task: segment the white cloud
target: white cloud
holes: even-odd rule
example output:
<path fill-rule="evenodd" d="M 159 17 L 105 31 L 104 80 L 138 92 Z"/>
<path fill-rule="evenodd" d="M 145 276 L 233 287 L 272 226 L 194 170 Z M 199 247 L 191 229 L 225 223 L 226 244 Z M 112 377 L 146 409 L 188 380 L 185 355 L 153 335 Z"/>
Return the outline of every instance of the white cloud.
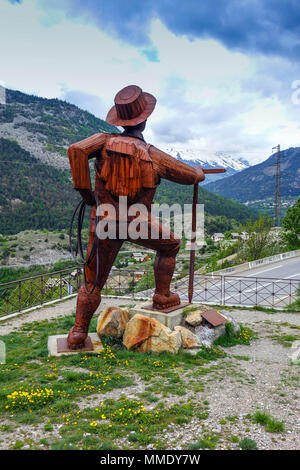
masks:
<path fill-rule="evenodd" d="M 112 104 L 115 93 L 127 84 L 137 84 L 157 97 L 158 101 L 155 111 L 149 119 L 145 137 L 156 145 L 179 144 L 210 151 L 229 151 L 255 162 L 267 158 L 273 146 L 280 142 L 283 147 L 300 146 L 298 118 L 300 106 L 292 106 L 289 93 L 292 80 L 300 79 L 300 67 L 284 59 L 267 58 L 230 51 L 213 39 L 191 41 L 185 37 L 179 37 L 172 33 L 157 19 L 152 23 L 151 38 L 153 44 L 157 49 L 160 62 L 150 62 L 137 47 L 131 46 L 109 36 L 92 25 L 60 17 L 58 22 L 50 13 L 47 22 L 33 0 L 28 0 L 20 5 L 12 5 L 7 2 L 0 3 L 0 42 L 6 46 L 1 48 L 0 79 L 9 87 L 41 96 L 67 99 L 103 118 Z"/>

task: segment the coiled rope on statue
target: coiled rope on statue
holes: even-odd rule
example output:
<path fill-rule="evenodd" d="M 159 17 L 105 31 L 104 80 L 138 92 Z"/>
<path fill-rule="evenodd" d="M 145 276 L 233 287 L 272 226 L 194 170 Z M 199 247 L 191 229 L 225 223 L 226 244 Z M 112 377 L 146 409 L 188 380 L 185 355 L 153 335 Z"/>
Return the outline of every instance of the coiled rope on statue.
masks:
<path fill-rule="evenodd" d="M 100 220 L 100 216 L 97 215 L 100 204 L 98 196 L 96 192 L 94 192 L 97 208 L 95 220 L 95 232 L 93 244 L 90 252 L 88 256 L 83 254 L 82 237 L 82 229 L 86 206 L 85 200 L 81 200 L 74 210 L 71 220 L 70 224 L 69 235 L 69 246 L 71 254 L 76 263 L 81 266 L 83 263 L 83 282 L 84 288 L 87 294 L 92 294 L 95 289 L 97 285 L 97 280 L 99 276 L 100 261 L 99 258 L 99 246 L 97 233 L 96 229 L 97 225 Z M 91 290 L 88 290 L 87 285 L 85 269 L 87 265 L 91 263 L 96 255 L 96 272 L 94 281 L 92 282 L 93 286 Z M 73 227 L 77 214 L 77 226 L 76 247 L 74 251 L 73 247 Z M 81 262 L 78 261 L 78 255 Z"/>

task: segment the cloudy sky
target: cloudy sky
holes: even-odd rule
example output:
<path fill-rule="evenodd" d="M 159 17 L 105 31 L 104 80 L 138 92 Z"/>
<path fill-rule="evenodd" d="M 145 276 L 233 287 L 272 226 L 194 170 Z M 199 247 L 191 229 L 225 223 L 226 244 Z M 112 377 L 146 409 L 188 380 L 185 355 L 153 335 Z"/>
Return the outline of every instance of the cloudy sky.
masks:
<path fill-rule="evenodd" d="M 271 148 L 280 143 L 283 148 L 300 145 L 300 62 L 300 2 L 296 0 L 201 0 L 22 0 L 0 0 L 0 83 L 6 87 L 46 97 L 57 97 L 73 103 L 104 119 L 111 105 L 116 92 L 128 84 L 135 84 L 158 97 L 156 109 L 149 119 L 145 137 L 157 146 L 199 149 L 199 155 L 223 150 L 234 156 L 246 158 L 252 163 L 263 160 L 271 154 Z"/>

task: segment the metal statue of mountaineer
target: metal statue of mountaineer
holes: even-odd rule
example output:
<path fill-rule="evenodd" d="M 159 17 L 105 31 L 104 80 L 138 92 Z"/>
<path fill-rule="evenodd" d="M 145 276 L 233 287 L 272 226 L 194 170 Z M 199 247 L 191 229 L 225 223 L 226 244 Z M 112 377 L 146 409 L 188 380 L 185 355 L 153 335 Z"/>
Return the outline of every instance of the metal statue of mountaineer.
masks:
<path fill-rule="evenodd" d="M 146 121 L 155 108 L 156 100 L 151 94 L 144 92 L 137 86 L 126 87 L 117 93 L 114 105 L 105 119 L 110 124 L 124 127 L 123 134 L 111 134 L 99 133 L 70 146 L 68 152 L 74 187 L 81 195 L 86 204 L 92 206 L 87 259 L 85 266 L 85 279 L 78 293 L 75 324 L 68 334 L 68 345 L 70 349 L 81 349 L 87 337 L 90 321 L 101 300 L 101 291 L 124 240 L 117 236 L 112 238 L 99 239 L 95 235 L 96 201 L 101 204 L 112 204 L 116 210 L 116 225 L 120 227 L 121 222 L 118 218 L 119 196 L 127 196 L 128 207 L 135 203 L 143 204 L 147 209 L 148 239 L 131 239 L 128 234 L 127 240 L 139 245 L 157 251 L 154 264 L 155 284 L 155 292 L 153 296 L 153 309 L 162 310 L 179 305 L 180 301 L 178 294 L 170 291 L 170 285 L 175 267 L 175 258 L 179 250 L 181 242 L 171 231 L 168 238 L 162 238 L 163 226 L 158 220 L 151 217 L 151 207 L 157 186 L 162 178 L 181 184 L 188 185 L 197 184 L 205 178 L 203 169 L 199 167 L 191 167 L 177 160 L 144 141 L 142 133 L 145 129 Z M 95 158 L 96 179 L 94 193 L 92 190 L 88 162 L 89 158 Z M 159 233 L 159 237 L 151 238 L 152 229 Z M 130 216 L 126 222 L 130 223 Z"/>

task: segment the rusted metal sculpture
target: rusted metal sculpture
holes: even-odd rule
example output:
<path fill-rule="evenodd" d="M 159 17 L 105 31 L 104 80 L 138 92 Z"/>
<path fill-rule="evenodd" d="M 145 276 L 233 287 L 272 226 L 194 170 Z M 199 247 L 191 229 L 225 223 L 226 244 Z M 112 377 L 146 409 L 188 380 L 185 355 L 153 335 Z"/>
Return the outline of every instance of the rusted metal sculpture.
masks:
<path fill-rule="evenodd" d="M 162 237 L 163 225 L 157 220 L 153 220 L 149 214 L 156 189 L 162 178 L 184 185 L 196 185 L 205 178 L 203 169 L 199 167 L 191 167 L 173 158 L 152 145 L 146 143 L 142 135 L 147 119 L 154 110 L 156 99 L 151 94 L 143 92 L 140 87 L 131 85 L 121 90 L 115 97 L 115 106 L 109 111 L 106 120 L 110 124 L 124 127 L 123 134 L 109 134 L 99 133 L 70 146 L 68 152 L 74 188 L 79 191 L 86 204 L 92 206 L 88 248 L 87 253 L 88 262 L 85 267 L 85 281 L 78 292 L 75 324 L 68 334 L 68 345 L 70 349 L 81 349 L 84 345 L 91 319 L 101 300 L 101 291 L 106 281 L 112 266 L 124 240 L 118 234 L 115 238 L 97 239 L 95 232 L 95 223 L 97 204 L 112 204 L 116 211 L 116 222 L 119 234 L 122 222 L 119 217 L 119 196 L 128 196 L 128 205 L 141 202 L 147 209 L 148 239 L 131 239 L 128 235 L 127 240 L 139 245 L 155 250 L 157 254 L 154 262 L 155 290 L 153 297 L 153 308 L 164 311 L 180 304 L 179 295 L 170 291 L 170 285 L 175 267 L 175 258 L 182 242 L 171 232 L 168 239 Z M 92 190 L 88 162 L 90 158 L 95 158 L 96 179 L 94 193 Z M 154 225 L 159 234 L 158 239 L 151 239 L 151 231 Z M 129 223 L 130 217 L 124 222 Z"/>

